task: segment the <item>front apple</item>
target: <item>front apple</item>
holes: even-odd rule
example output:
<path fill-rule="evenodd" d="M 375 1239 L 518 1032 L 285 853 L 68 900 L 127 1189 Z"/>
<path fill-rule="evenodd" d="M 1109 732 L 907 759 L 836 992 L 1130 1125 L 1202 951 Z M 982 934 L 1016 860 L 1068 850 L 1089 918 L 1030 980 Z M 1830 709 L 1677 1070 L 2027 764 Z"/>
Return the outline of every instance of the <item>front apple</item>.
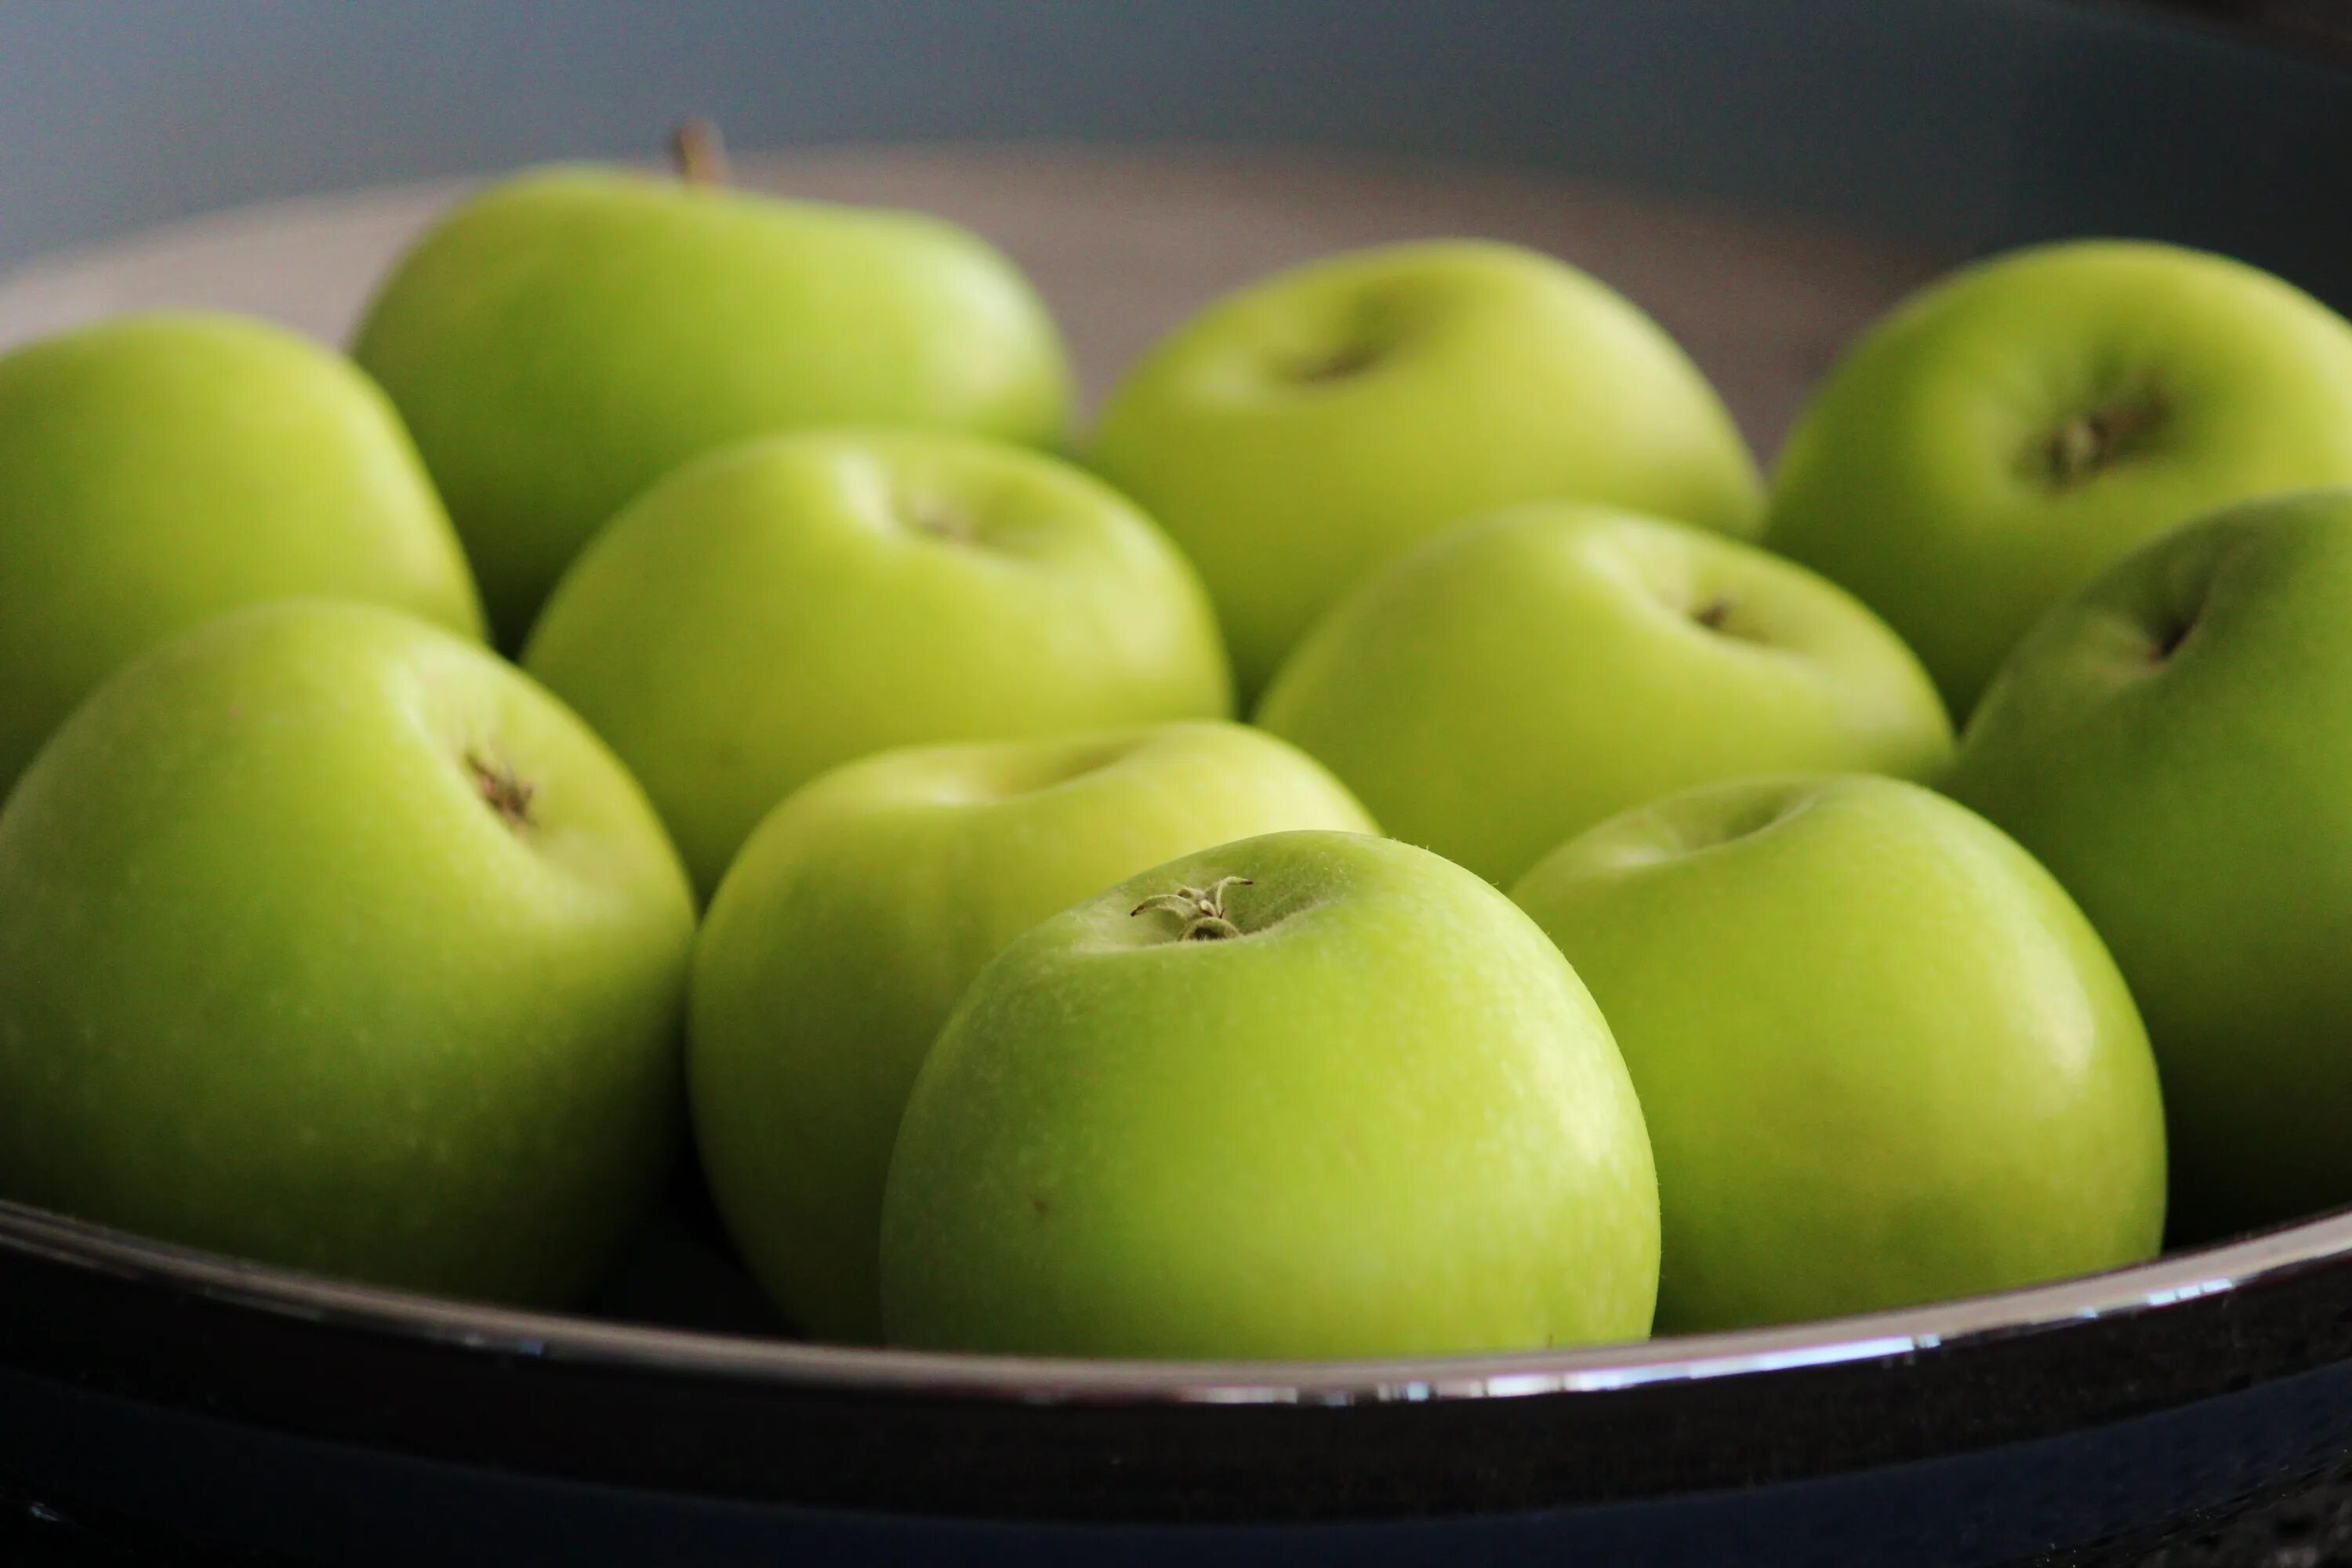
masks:
<path fill-rule="evenodd" d="M 217 618 L 136 660 L 101 688 L 40 753 L 0 817 L 0 1194 L 189 1244 L 338 1276 L 501 1300 L 561 1301 L 584 1287 L 656 1194 L 678 1131 L 678 1016 L 693 927 L 686 879 L 646 802 L 611 755 L 545 692 L 478 647 L 385 610 L 297 601 Z"/>
<path fill-rule="evenodd" d="M 1228 714 L 1229 681 L 1212 613 L 1190 568 L 1147 517 L 1090 477 L 1039 454 L 962 437 L 880 432 L 773 437 L 719 451 L 665 479 L 617 518 L 567 574 L 529 643 L 526 666 L 580 711 L 646 784 L 706 897 L 751 828 L 784 795 L 828 767 L 884 749 L 940 741 L 1003 739 Z"/>
<path fill-rule="evenodd" d="M 2190 1240 L 2352 1201 L 2352 969 L 2343 958 L 2352 936 L 2352 492 L 2333 491 L 2259 501 L 2173 532 L 2134 553 L 2049 615 L 2005 665 L 1968 731 L 1948 789 L 2016 836 L 2065 883 L 2110 945 L 2144 1012 L 2165 1078 L 2175 1163 L 2175 1238 Z"/>
<path fill-rule="evenodd" d="M 1649 519 L 1563 504 L 1522 508 L 1451 530 L 1363 585 L 1331 612 L 1285 665 L 1256 718 L 1332 767 L 1395 836 L 1426 846 L 1504 886 L 1567 837 L 1622 809 L 1693 784 L 1756 773 L 1835 770 L 1927 776 L 1949 757 L 1950 731 L 1932 685 L 1897 638 L 1849 595 L 1802 569 L 1718 535 Z"/>
<path fill-rule="evenodd" d="M 2047 872 L 1982 819 L 1924 788 L 1891 780 L 1852 777 L 1738 781 L 1691 791 L 1613 819 L 1561 848 L 1522 879 L 1514 895 L 1559 943 L 1609 1018 L 1642 1100 L 1658 1164 L 1664 1227 L 1659 1325 L 1693 1332 L 1850 1313 L 1989 1291 L 2141 1261 L 2157 1251 L 2165 1215 L 2165 1139 L 2154 1064 L 2130 997 L 2094 931 Z"/>
<path fill-rule="evenodd" d="M 944 1020 L 982 964 L 1035 922 L 1143 869 L 1213 845 L 1289 828 L 1373 831 L 1360 805 L 1317 763 L 1273 737 L 1234 724 L 1189 723 L 1058 739 L 914 749 L 849 763 L 796 792 L 765 819 L 723 881 L 698 941 L 691 994 L 688 1079 L 698 1141 L 714 1195 L 751 1268 L 798 1326 L 824 1339 L 879 1339 L 875 1254 L 885 1174 L 908 1092 Z"/>
<path fill-rule="evenodd" d="M 1298 831 L 1229 844 L 1161 867 L 1038 925 L 992 961 L 961 1003 L 919 1076 L 898 1134 L 885 1199 L 880 1262 L 885 1327 L 896 1343 L 1001 1352 L 1221 1359 L 1391 1355 L 1521 1349 L 1637 1338 L 1647 1331 L 1657 1279 L 1657 1189 L 1639 1108 L 1605 1024 L 1574 973 L 1527 918 L 1480 879 L 1421 849 L 1363 836 Z"/>
<path fill-rule="evenodd" d="M 1965 718 L 2000 662 L 2045 608 L 2142 542 L 2221 505 L 2276 491 L 2352 481 L 2352 324 L 2275 277 L 2220 257 L 2147 243 L 2081 242 L 2031 249 L 1970 268 L 1925 291 L 1871 330 L 1818 392 L 1791 434 L 1775 472 L 1767 543 L 1849 587 L 1906 637 L 1935 678 L 1955 714 Z"/>

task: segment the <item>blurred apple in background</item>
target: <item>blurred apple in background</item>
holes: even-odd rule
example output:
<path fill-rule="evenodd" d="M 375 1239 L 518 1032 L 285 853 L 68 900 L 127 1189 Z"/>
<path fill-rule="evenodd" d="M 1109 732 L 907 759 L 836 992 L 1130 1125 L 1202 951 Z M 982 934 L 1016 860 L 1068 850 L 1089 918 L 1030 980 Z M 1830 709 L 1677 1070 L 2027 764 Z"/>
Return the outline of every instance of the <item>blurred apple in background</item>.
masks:
<path fill-rule="evenodd" d="M 1762 504 L 1755 465 L 1719 399 L 1675 342 L 1629 301 L 1585 274 L 1544 255 L 1496 243 L 1456 240 L 1399 245 L 1330 258 L 1272 277 L 1213 305 L 1154 348 L 1114 391 L 1090 443 L 1089 462 L 1160 520 L 1198 565 L 1218 606 L 1244 698 L 1255 696 L 1316 616 L 1358 581 L 1451 522 L 1514 503 L 1555 497 L 1622 506 L 1737 533 L 1755 531 Z"/>
<path fill-rule="evenodd" d="M 2221 257 L 2149 243 L 2080 242 L 2028 249 L 1965 269 L 1920 294 L 1867 332 L 1811 400 L 1776 468 L 1767 543 L 1853 589 L 1912 644 L 1958 718 L 1965 718 L 2000 662 L 2047 607 L 2142 542 L 2214 508 L 2261 494 L 2352 480 L 2352 324 L 2275 277 Z"/>
<path fill-rule="evenodd" d="M 813 434 L 753 441 L 704 458 L 662 482 L 614 521 L 567 575 L 529 642 L 526 665 L 591 722 L 644 782 L 707 896 L 753 826 L 785 795 L 826 768 L 879 750 L 936 741 L 1016 738 L 1229 713 L 1230 684 L 1212 612 L 1190 567 L 1145 516 L 1097 480 L 1045 456 L 966 437 L 879 432 Z"/>
<path fill-rule="evenodd" d="M 0 816 L 0 1194 L 180 1242 L 366 1281 L 505 1300 L 558 1303 L 583 1289 L 656 1197 L 677 1139 L 680 1011 L 694 921 L 687 881 L 648 805 L 619 763 L 560 704 L 481 647 L 376 607 L 296 601 L 217 618 L 137 659 L 100 689 L 43 751 Z"/>
<path fill-rule="evenodd" d="M 1927 789 L 1893 780 L 1849 777 L 1748 780 L 1702 787 L 1619 816 L 1561 848 L 1522 879 L 1514 895 L 1561 948 L 1608 1016 L 1640 1094 L 1658 1165 L 1665 1237 L 1658 1318 L 1662 1331 L 1697 1331 L 1846 1314 L 1993 1290 L 2137 1262 L 2157 1252 L 2165 1216 L 2165 1139 L 2157 1074 L 2133 1002 L 2096 935 L 2048 872 L 1982 819 Z"/>
<path fill-rule="evenodd" d="M 478 637 L 482 621 L 465 559 L 406 433 L 381 392 L 341 357 L 284 330 L 236 316 L 176 313 L 123 317 L 41 341 L 0 358 L 0 798 L 45 740 L 90 689 L 129 658 L 215 613 L 299 594 L 373 600 Z"/>
<path fill-rule="evenodd" d="M 2164 1073 L 2176 1169 L 2176 1239 L 2190 1240 L 2352 1202 L 2352 491 L 2328 491 L 2257 501 L 2175 531 L 2127 557 L 2043 619 L 2002 668 L 1969 730 L 1948 789 L 2015 835 L 2063 881 L 2104 935 L 2140 1003 Z"/>
<path fill-rule="evenodd" d="M 1152 869 L 1033 929 L 988 963 L 948 1024 L 915 1084 L 889 1171 L 880 1249 L 884 1321 L 893 1342 L 964 1350 L 1222 1359 L 1441 1353 L 1639 1339 L 1648 1331 L 1656 1283 L 1658 1194 L 1640 1110 L 1605 1023 L 1575 975 L 1526 916 L 1477 878 L 1422 849 L 1360 835 L 1296 831 L 1230 844 Z"/>
<path fill-rule="evenodd" d="M 1567 837 L 1629 806 L 1696 784 L 1771 771 L 1877 771 L 1926 778 L 1948 760 L 1951 731 L 1931 684 L 1896 637 L 1841 589 L 1759 550 L 1696 529 L 1597 509 L 1555 504 L 1519 508 L 1449 531 L 1358 588 L 1329 613 L 1284 666 L 1255 717 L 1331 766 L 1390 830 L 1505 885 Z"/>
<path fill-rule="evenodd" d="M 688 1077 L 698 1139 L 713 1192 L 745 1258 L 789 1317 L 819 1338 L 873 1342 L 881 1336 L 875 1257 L 885 1175 L 909 1087 L 947 1016 L 982 965 L 1033 924 L 1133 874 L 1193 851 L 1286 828 L 1373 831 L 1360 805 L 1312 759 L 1265 733 L 1234 724 L 1182 723 L 1146 730 L 894 752 L 847 764 L 803 787 L 764 820 L 721 885 L 698 943 L 692 994 Z"/>
<path fill-rule="evenodd" d="M 353 353 L 388 390 L 408 421 L 472 557 L 501 641 L 518 643 L 561 572 L 603 522 L 648 484 L 686 459 L 748 436 L 814 424 L 865 423 L 948 428 L 1035 444 L 1056 441 L 1067 418 L 1068 373 L 1055 328 L 1028 284 L 1002 255 L 970 232 L 928 216 L 775 199 L 589 165 L 535 170 L 490 187 L 450 213 L 401 260 L 369 309 Z"/>

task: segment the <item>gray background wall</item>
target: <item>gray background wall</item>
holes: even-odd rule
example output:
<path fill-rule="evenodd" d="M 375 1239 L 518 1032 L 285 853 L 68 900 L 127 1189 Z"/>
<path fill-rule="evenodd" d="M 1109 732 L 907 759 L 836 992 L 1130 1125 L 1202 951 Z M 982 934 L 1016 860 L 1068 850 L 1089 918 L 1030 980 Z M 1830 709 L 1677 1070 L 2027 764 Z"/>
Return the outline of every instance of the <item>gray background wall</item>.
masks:
<path fill-rule="evenodd" d="M 555 0 L 529 5 L 478 0 L 0 0 L 0 268 L 44 249 L 243 200 L 504 165 L 556 154 L 644 153 L 682 110 L 719 115 L 740 145 L 941 138 L 1276 141 L 1532 163 L 1767 205 L 1834 213 L 1893 233 L 1971 248 L 2057 232 L 2134 232 L 2212 244 L 2273 266 L 2341 300 L 2352 294 L 2344 168 L 2352 158 L 2352 76 L 2126 10 L 2049 0 Z"/>

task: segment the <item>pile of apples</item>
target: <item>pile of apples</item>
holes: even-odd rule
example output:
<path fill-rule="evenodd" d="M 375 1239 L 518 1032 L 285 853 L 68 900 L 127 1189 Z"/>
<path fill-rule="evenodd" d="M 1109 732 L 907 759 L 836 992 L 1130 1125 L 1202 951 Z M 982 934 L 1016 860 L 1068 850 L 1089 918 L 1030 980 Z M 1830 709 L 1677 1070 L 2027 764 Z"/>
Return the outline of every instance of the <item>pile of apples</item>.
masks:
<path fill-rule="evenodd" d="M 0 358 L 0 1194 L 161 1237 L 348 1278 L 520 1303 L 576 1300 L 644 1220 L 689 1144 L 743 1259 L 795 1326 L 841 1341 L 1045 1353 L 1261 1358 L 1517 1350 L 1852 1313 L 2121 1266 L 2193 1240 L 2352 1199 L 2352 325 L 2280 280 L 2230 259 L 2145 243 L 2060 244 L 1975 264 L 1871 329 L 1818 390 L 1766 484 L 1717 397 L 1675 344 L 1625 299 L 1554 258 L 1491 242 L 1419 242 L 1324 259 L 1217 301 L 1137 363 L 1081 440 L 1055 325 L 1007 259 L 929 217 L 781 202 L 729 190 L 689 142 L 689 179 L 562 166 L 490 186 L 426 232 L 382 285 L 348 359 L 257 321 L 181 313 L 105 321 Z"/>

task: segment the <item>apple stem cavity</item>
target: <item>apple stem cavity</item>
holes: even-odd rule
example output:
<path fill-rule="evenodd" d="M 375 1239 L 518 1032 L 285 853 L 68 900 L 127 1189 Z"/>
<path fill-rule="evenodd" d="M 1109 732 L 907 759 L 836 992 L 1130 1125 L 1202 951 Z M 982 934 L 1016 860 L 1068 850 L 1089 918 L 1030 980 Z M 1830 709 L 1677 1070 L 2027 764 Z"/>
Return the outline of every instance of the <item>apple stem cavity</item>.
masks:
<path fill-rule="evenodd" d="M 670 149 L 673 164 L 680 181 L 690 187 L 713 187 L 728 185 L 730 177 L 723 137 L 716 122 L 702 117 L 690 117 L 680 121 L 671 132 Z"/>
<path fill-rule="evenodd" d="M 483 799 L 509 827 L 518 832 L 528 832 L 537 826 L 531 808 L 537 786 L 520 777 L 510 763 L 502 758 L 495 762 L 487 761 L 478 752 L 468 751 L 464 760 Z"/>
<path fill-rule="evenodd" d="M 1381 357 L 1381 346 L 1368 341 L 1359 340 L 1339 346 L 1319 356 L 1296 363 L 1290 371 L 1291 379 L 1304 384 L 1321 384 L 1349 379 L 1372 368 Z"/>
<path fill-rule="evenodd" d="M 1245 933 L 1228 917 L 1224 906 L 1224 895 L 1231 887 L 1253 885 L 1251 879 L 1226 875 L 1206 888 L 1181 887 L 1173 892 L 1156 895 L 1144 900 L 1130 911 L 1130 919 L 1154 910 L 1175 915 L 1184 921 L 1175 939 L 1179 942 L 1219 940 L 1239 937 Z"/>
<path fill-rule="evenodd" d="M 2167 401 L 2154 389 L 2146 387 L 2063 422 L 2040 443 L 2039 460 L 2051 485 L 2060 490 L 2074 488 L 2133 454 L 2168 416 Z"/>

